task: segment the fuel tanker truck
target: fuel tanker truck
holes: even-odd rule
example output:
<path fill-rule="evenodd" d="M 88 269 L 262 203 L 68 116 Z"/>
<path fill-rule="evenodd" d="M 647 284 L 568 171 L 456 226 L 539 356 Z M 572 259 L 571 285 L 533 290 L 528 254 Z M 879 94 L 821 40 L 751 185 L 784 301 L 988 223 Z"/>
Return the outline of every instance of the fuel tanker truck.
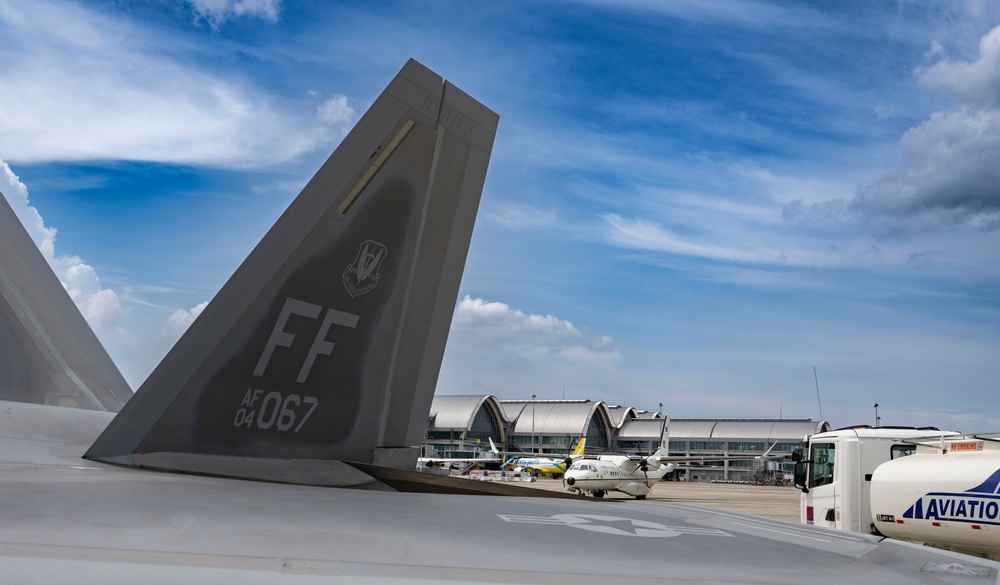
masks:
<path fill-rule="evenodd" d="M 1000 441 L 980 435 L 972 436 L 929 428 L 872 427 L 860 426 L 808 436 L 802 450 L 795 453 L 795 485 L 801 492 L 801 522 L 849 531 L 876 534 L 1000 560 Z"/>

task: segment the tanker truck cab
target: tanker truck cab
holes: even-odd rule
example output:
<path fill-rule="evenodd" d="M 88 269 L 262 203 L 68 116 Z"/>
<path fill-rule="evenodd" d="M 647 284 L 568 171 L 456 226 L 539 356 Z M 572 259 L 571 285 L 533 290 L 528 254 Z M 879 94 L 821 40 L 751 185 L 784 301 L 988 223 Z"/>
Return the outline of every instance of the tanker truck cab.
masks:
<path fill-rule="evenodd" d="M 803 523 L 856 532 L 878 534 L 871 517 L 870 491 L 872 475 L 877 467 L 887 461 L 913 454 L 916 448 L 915 441 L 957 433 L 939 431 L 933 428 L 913 428 L 856 426 L 805 437 L 802 450 L 795 453 L 794 485 L 802 491 L 800 502 L 800 519 Z"/>

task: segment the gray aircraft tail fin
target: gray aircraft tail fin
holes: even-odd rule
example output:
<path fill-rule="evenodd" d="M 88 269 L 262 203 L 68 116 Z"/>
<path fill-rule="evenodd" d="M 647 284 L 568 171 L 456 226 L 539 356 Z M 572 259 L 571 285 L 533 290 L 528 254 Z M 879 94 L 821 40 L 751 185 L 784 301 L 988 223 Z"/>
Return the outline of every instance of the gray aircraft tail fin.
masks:
<path fill-rule="evenodd" d="M 497 125 L 497 115 L 413 59 L 406 64 L 345 139 L 86 454 L 89 458 L 137 466 L 318 485 L 347 485 L 370 480 L 343 460 L 413 469 L 432 400 Z"/>
<path fill-rule="evenodd" d="M 13 211 L 6 199 L 0 193 L 0 400 L 66 406 L 93 410 L 117 412 L 132 395 L 131 389 Z"/>

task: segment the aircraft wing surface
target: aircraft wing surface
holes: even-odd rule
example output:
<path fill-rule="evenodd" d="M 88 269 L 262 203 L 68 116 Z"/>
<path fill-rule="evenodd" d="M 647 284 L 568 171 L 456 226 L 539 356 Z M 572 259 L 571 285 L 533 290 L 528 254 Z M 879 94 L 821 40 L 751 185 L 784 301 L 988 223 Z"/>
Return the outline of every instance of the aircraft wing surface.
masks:
<path fill-rule="evenodd" d="M 303 486 L 152 471 L 81 460 L 82 453 L 102 428 L 87 421 L 48 439 L 41 433 L 21 442 L 19 450 L 48 452 L 46 466 L 18 460 L 0 449 L 0 582 L 24 584 L 96 583 L 432 583 L 694 583 L 838 584 L 861 578 L 870 583 L 995 583 L 998 563 L 876 538 L 738 514 L 660 503 L 636 503 L 411 493 Z M 0 440 L 11 433 L 11 416 L 23 422 L 46 423 L 54 408 L 0 402 Z"/>

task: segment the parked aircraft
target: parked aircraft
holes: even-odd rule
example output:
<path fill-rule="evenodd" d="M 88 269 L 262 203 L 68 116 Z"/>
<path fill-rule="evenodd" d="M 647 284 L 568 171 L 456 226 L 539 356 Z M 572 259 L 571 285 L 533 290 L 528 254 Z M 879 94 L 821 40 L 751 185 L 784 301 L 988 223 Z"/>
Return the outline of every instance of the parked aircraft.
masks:
<path fill-rule="evenodd" d="M 659 448 L 654 453 L 648 456 L 603 455 L 575 460 L 565 473 L 563 478 L 568 490 L 578 494 L 588 495 L 601 498 L 609 492 L 618 491 L 634 497 L 639 500 L 644 500 L 651 492 L 652 487 L 670 472 L 678 468 L 679 463 L 760 459 L 768 457 L 774 445 L 761 456 L 670 456 L 668 452 L 669 438 L 668 419 L 664 417 Z"/>
<path fill-rule="evenodd" d="M 655 453 L 647 457 L 623 456 L 604 456 L 597 458 L 588 458 L 574 461 L 564 475 L 564 482 L 570 491 L 602 498 L 609 491 L 619 491 L 643 500 L 651 493 L 651 487 L 674 468 L 674 464 L 660 461 L 660 457 L 667 455 L 666 449 L 658 449 Z"/>
<path fill-rule="evenodd" d="M 442 458 L 422 457 L 418 458 L 418 467 L 458 469 L 463 466 L 473 465 L 483 463 L 492 463 L 500 461 L 500 452 L 492 440 L 492 438 L 488 438 L 490 445 L 490 449 L 489 454 L 483 453 L 480 457 L 472 458 Z"/>
<path fill-rule="evenodd" d="M 527 583 L 626 581 L 631 584 L 694 583 L 836 583 L 864 579 L 884 584 L 992 582 L 1000 570 L 998 563 L 878 538 L 723 512 L 661 504 L 611 507 L 584 500 L 452 495 L 483 484 L 496 491 L 516 488 L 413 472 L 434 389 L 497 122 L 497 115 L 413 60 L 406 65 L 226 285 L 119 413 L 101 412 L 83 394 L 93 394 L 99 403 L 123 401 L 111 383 L 96 337 L 74 337 L 67 311 L 27 297 L 36 281 L 46 296 L 58 297 L 59 284 L 23 245 L 0 253 L 0 349 L 30 356 L 31 372 L 2 379 L 13 388 L 0 403 L 0 581 L 21 584 L 92 583 L 400 583 L 404 582 Z M 42 374 L 34 367 L 51 357 L 68 379 Z M 423 487 L 444 493 L 393 493 L 388 486 Z M 615 562 L 552 562 L 553 558 L 608 559 Z M 5 233 L 15 222 L 5 206 L 0 208 Z M 50 395 L 60 405 L 94 406 L 93 410 L 44 404 Z"/>
<path fill-rule="evenodd" d="M 501 466 L 505 469 L 509 469 L 518 472 L 525 472 L 533 474 L 561 474 L 565 472 L 569 464 L 576 458 L 584 455 L 586 437 L 582 437 L 570 454 L 561 458 L 530 456 L 518 456 L 510 458 Z"/>

